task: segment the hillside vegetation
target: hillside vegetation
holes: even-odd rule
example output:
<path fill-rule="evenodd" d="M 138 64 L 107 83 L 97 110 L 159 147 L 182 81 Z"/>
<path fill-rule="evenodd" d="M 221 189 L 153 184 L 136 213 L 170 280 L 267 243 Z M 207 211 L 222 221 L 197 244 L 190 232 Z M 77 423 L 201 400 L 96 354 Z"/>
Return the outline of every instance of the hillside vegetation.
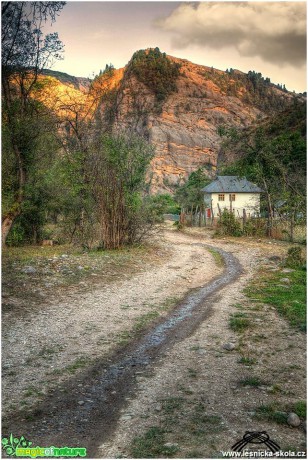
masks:
<path fill-rule="evenodd" d="M 239 132 L 235 130 L 221 129 L 221 134 L 225 140 L 222 145 L 220 161 L 220 168 L 225 174 L 245 176 L 250 180 L 259 184 L 264 190 L 263 206 L 268 219 L 268 233 L 270 235 L 274 217 L 279 217 L 290 223 L 289 237 L 293 240 L 294 228 L 296 224 L 304 223 L 306 212 L 306 103 L 295 100 L 293 106 L 279 114 L 260 122 L 254 127 Z"/>

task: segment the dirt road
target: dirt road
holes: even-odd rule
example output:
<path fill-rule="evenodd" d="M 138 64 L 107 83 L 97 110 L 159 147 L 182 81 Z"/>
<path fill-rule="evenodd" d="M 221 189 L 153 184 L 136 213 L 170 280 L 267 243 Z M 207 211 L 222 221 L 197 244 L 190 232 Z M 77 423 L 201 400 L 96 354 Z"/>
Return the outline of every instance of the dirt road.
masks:
<path fill-rule="evenodd" d="M 10 432 L 25 436 L 37 445 L 66 445 L 87 447 L 89 457 L 104 458 L 130 456 L 130 446 L 133 439 L 155 424 L 164 426 L 167 399 L 180 402 L 183 410 L 189 413 L 202 406 L 215 430 L 208 426 L 212 442 L 202 442 L 201 454 L 216 455 L 219 449 L 225 450 L 245 431 L 255 426 L 251 409 L 260 396 L 238 388 L 237 381 L 246 371 L 237 361 L 235 350 L 239 338 L 228 328 L 228 319 L 236 304 L 245 300 L 241 289 L 268 255 L 268 247 L 252 243 L 245 246 L 226 241 L 214 241 L 199 235 L 185 235 L 172 231 L 166 231 L 162 245 L 164 260 L 154 267 L 149 265 L 130 279 L 101 289 L 97 287 L 91 292 L 50 304 L 29 316 L 27 320 L 15 318 L 5 332 L 3 353 L 8 371 L 4 377 L 4 400 L 8 415 L 5 428 Z M 184 437 L 181 444 L 176 432 L 170 431 L 169 443 L 176 445 L 183 457 L 197 445 Z M 24 411 L 10 412 L 9 402 L 21 400 L 21 395 L 29 393 L 29 383 L 34 389 Z M 208 251 L 207 243 L 222 253 L 226 265 L 222 268 L 219 258 Z M 277 324 L 286 329 L 285 323 L 272 312 L 268 315 L 274 315 Z M 75 367 L 77 371 L 72 378 L 64 371 Z M 290 347 L 286 359 L 291 360 L 293 351 Z M 277 254 L 284 249 L 278 245 L 274 248 Z M 267 399 L 267 393 L 262 390 L 261 397 Z M 297 340 L 294 332 L 288 340 Z M 227 344 L 232 347 L 229 351 L 222 347 Z M 257 319 L 262 328 L 262 315 Z M 152 325 L 143 329 L 150 319 Z"/>

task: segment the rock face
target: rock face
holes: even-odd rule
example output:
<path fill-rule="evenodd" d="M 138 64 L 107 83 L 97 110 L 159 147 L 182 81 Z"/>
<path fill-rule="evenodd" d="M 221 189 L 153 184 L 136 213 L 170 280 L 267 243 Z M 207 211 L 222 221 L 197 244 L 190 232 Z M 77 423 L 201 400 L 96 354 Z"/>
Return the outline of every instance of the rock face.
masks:
<path fill-rule="evenodd" d="M 248 90 L 239 83 L 234 88 L 235 82 L 234 77 L 225 72 L 207 67 L 194 64 L 188 61 L 168 56 L 170 60 L 180 64 L 180 75 L 176 80 L 177 91 L 169 95 L 160 108 L 156 109 L 155 94 L 134 76 L 125 77 L 125 70 L 117 100 L 116 127 L 133 126 L 136 131 L 149 139 L 151 143 L 155 145 L 155 156 L 152 162 L 151 181 L 151 189 L 152 193 L 172 191 L 177 184 L 182 184 L 187 178 L 191 172 L 201 167 L 205 167 L 208 171 L 209 177 L 214 177 L 217 166 L 217 161 L 222 139 L 218 132 L 218 127 L 232 128 L 242 128 L 250 126 L 255 120 L 266 117 L 267 113 L 254 105 L 249 98 Z M 280 98 L 286 103 L 292 96 L 280 90 L 273 86 L 272 90 L 275 98 Z M 239 75 L 245 75 L 238 71 L 235 71 Z"/>
<path fill-rule="evenodd" d="M 177 92 L 171 93 L 161 104 L 157 104 L 154 92 L 125 68 L 113 71 L 109 76 L 97 77 L 94 83 L 97 89 L 102 81 L 101 90 L 104 94 L 99 103 L 101 113 L 112 112 L 114 129 L 131 128 L 145 137 L 155 146 L 155 156 L 152 162 L 149 177 L 151 181 L 150 189 L 151 193 L 173 191 L 176 185 L 184 183 L 189 174 L 200 167 L 206 167 L 209 177 L 214 177 L 222 138 L 218 133 L 219 127 L 232 128 L 241 128 L 248 127 L 258 119 L 266 117 L 272 99 L 283 107 L 292 99 L 292 95 L 272 85 L 266 87 L 268 100 L 266 105 L 256 98 L 256 89 L 249 80 L 247 87 L 245 74 L 236 70 L 228 73 L 208 67 L 194 64 L 188 61 L 168 56 L 170 61 L 180 64 L 180 74 L 176 81 Z M 88 83 L 72 76 L 76 81 L 73 88 L 77 92 L 77 83 L 83 96 L 87 90 Z M 110 92 L 106 91 L 106 85 L 110 87 Z"/>

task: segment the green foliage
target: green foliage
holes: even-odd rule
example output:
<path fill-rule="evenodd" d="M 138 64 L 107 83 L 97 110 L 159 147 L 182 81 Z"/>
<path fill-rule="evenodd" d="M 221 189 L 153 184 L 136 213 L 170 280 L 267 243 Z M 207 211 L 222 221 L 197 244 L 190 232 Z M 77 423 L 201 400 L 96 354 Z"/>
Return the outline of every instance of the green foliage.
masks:
<path fill-rule="evenodd" d="M 287 412 L 279 410 L 279 406 L 274 403 L 266 405 L 263 405 L 257 408 L 256 413 L 256 417 L 262 419 L 269 421 L 272 421 L 278 424 L 287 424 L 287 416 L 288 416 Z"/>
<path fill-rule="evenodd" d="M 258 387 L 262 385 L 266 384 L 266 383 L 262 381 L 259 377 L 251 376 L 253 377 L 248 377 L 240 381 L 240 384 L 243 386 L 247 386 Z"/>
<path fill-rule="evenodd" d="M 149 196 L 145 197 L 144 201 L 148 214 L 148 216 L 156 222 L 163 222 L 163 214 L 177 214 L 180 212 L 180 208 L 172 196 L 168 194 L 157 194 L 159 195 Z"/>
<path fill-rule="evenodd" d="M 286 93 L 286 89 L 284 85 L 276 85 L 272 83 L 268 77 L 263 77 L 261 73 L 252 70 L 246 74 L 232 69 L 222 72 L 214 69 L 211 71 L 207 71 L 203 74 L 207 79 L 211 79 L 226 95 L 238 97 L 244 102 L 268 113 L 279 110 L 283 110 L 290 105 L 289 99 L 285 97 L 282 92 L 278 92 L 277 89 L 279 89 Z"/>
<path fill-rule="evenodd" d="M 229 321 L 229 325 L 232 330 L 236 332 L 242 332 L 251 326 L 251 324 L 245 313 L 234 313 L 236 314 L 232 314 Z"/>
<path fill-rule="evenodd" d="M 26 240 L 25 230 L 20 222 L 16 221 L 18 222 L 15 222 L 10 232 L 6 241 L 7 246 L 20 246 L 24 244 L 25 244 Z"/>
<path fill-rule="evenodd" d="M 305 419 L 306 419 L 306 401 L 297 401 L 293 406 L 292 408 L 293 410 L 300 418 Z"/>
<path fill-rule="evenodd" d="M 295 246 L 288 249 L 287 257 L 285 261 L 285 265 L 288 267 L 293 268 L 301 268 L 303 265 L 304 260 L 302 256 L 302 248 L 298 246 Z"/>
<path fill-rule="evenodd" d="M 165 430 L 159 427 L 150 427 L 144 435 L 137 437 L 133 440 L 131 448 L 131 454 L 132 458 L 159 458 L 172 457 L 179 449 L 175 446 L 166 446 L 165 434 L 166 432 Z"/>
<path fill-rule="evenodd" d="M 204 199 L 204 194 L 200 190 L 211 182 L 208 176 L 206 168 L 200 168 L 195 171 L 191 173 L 186 183 L 182 186 L 177 189 L 175 195 L 175 200 L 180 204 L 182 208 L 189 209 L 194 209 L 199 206 L 203 205 Z"/>
<path fill-rule="evenodd" d="M 249 287 L 245 291 L 247 296 L 258 300 L 263 303 L 275 306 L 280 314 L 286 318 L 292 326 L 301 330 L 302 331 L 306 331 L 306 271 L 297 269 L 293 272 L 287 273 L 290 283 L 285 287 L 281 285 L 281 279 L 284 274 L 280 272 L 268 273 L 258 276 L 256 280 L 252 281 Z"/>
<path fill-rule="evenodd" d="M 247 129 L 235 137 L 221 131 L 228 139 L 222 146 L 222 156 L 233 159 L 232 163 L 228 162 L 222 169 L 222 174 L 244 176 L 249 180 L 259 185 L 265 191 L 261 196 L 261 213 L 267 216 L 267 233 L 271 235 L 270 229 L 273 225 L 274 215 L 287 222 L 289 227 L 289 235 L 292 242 L 294 235 L 294 225 L 302 225 L 306 214 L 306 141 L 305 137 L 306 127 L 306 104 L 301 102 L 297 101 L 293 107 L 270 119 L 261 122 L 257 128 Z"/>
<path fill-rule="evenodd" d="M 243 234 L 246 236 L 264 236 L 266 232 L 265 224 L 264 220 L 258 219 L 249 219 L 243 226 Z"/>
<path fill-rule="evenodd" d="M 231 212 L 226 209 L 224 209 L 222 213 L 220 221 L 218 222 L 217 229 L 216 233 L 219 235 L 225 235 L 238 237 L 242 235 L 241 227 L 240 223 L 236 218 L 233 212 Z"/>
<path fill-rule="evenodd" d="M 42 30 L 43 24 L 47 21 L 54 22 L 57 15 L 64 6 L 65 2 L 29 2 L 26 7 L 25 2 L 6 2 L 3 8 L 2 23 L 2 98 L 4 134 L 3 164 L 4 168 L 5 185 L 3 215 L 4 243 L 8 233 L 14 223 L 18 224 L 12 236 L 11 242 L 20 242 L 21 238 L 29 235 L 29 228 L 32 228 L 33 240 L 37 241 L 38 231 L 42 221 L 42 199 L 40 187 L 36 185 L 37 170 L 40 172 L 48 141 L 48 134 L 55 134 L 57 128 L 49 110 L 34 97 L 34 90 L 45 86 L 48 82 L 38 82 L 38 75 L 56 59 L 61 59 L 63 46 L 56 33 L 45 35 Z"/>
<path fill-rule="evenodd" d="M 153 91 L 158 102 L 162 102 L 173 92 L 177 91 L 176 81 L 180 73 L 180 65 L 172 62 L 167 58 L 166 54 L 160 52 L 159 48 L 154 48 L 156 49 L 142 50 L 135 52 L 129 64 L 129 71 L 133 72 L 135 76 L 151 90 Z"/>

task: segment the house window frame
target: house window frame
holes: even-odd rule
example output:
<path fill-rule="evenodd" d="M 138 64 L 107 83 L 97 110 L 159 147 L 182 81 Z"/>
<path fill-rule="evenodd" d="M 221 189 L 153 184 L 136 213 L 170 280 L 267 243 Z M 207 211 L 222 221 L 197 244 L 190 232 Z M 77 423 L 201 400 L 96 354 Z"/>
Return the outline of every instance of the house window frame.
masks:
<path fill-rule="evenodd" d="M 218 196 L 218 201 L 225 201 L 225 194 L 223 193 L 219 193 Z"/>
<path fill-rule="evenodd" d="M 236 194 L 235 193 L 231 193 L 230 195 L 229 193 L 229 200 L 230 202 L 234 202 L 236 199 Z"/>

